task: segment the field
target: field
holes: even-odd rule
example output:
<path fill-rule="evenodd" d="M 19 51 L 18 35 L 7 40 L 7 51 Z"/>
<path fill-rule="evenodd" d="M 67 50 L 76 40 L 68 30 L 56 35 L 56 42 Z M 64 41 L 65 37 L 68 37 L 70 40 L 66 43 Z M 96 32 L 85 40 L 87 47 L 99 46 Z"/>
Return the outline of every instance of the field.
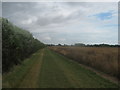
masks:
<path fill-rule="evenodd" d="M 112 76 L 117 77 L 118 77 L 118 48 L 112 47 L 69 47 L 71 46 L 65 47 L 61 47 L 57 46 L 55 47 L 51 47 L 49 48 L 59 53 L 72 59 L 80 63 L 91 67 L 97 70 L 99 70 Z"/>
<path fill-rule="evenodd" d="M 50 50 L 47 48 L 44 49 L 40 50 L 35 53 L 30 57 L 28 59 L 24 60 L 22 64 L 14 67 L 9 73 L 4 73 L 3 76 L 3 88 L 115 88 L 118 86 L 108 80 L 103 78 L 95 73 L 81 66 L 80 65 L 80 64 L 61 55 L 55 52 Z"/>
<path fill-rule="evenodd" d="M 119 58 L 120 54 L 118 49 L 120 49 L 118 30 L 119 23 L 117 23 L 118 19 L 118 11 L 120 3 L 117 3 L 118 0 L 105 0 L 108 2 L 97 2 L 100 0 L 95 0 L 95 2 L 91 2 L 90 0 L 78 0 L 77 2 L 73 0 L 72 1 L 66 0 L 67 1 L 61 0 L 48 0 L 40 2 L 36 1 L 35 2 L 27 1 L 24 2 L 22 1 L 17 2 L 17 0 L 13 0 L 14 2 L 6 0 L 1 0 L 0 4 L 1 8 L 0 25 L 1 28 L 0 31 L 1 36 L 0 40 L 1 52 L 0 54 L 1 58 L 0 77 L 0 87 L 2 87 L 2 90 L 14 89 L 17 90 L 22 88 L 28 89 L 35 88 L 33 89 L 51 88 L 55 88 L 56 90 L 60 88 L 68 88 L 75 89 L 73 88 L 82 89 L 89 89 L 89 88 L 93 89 L 97 88 L 98 89 L 106 89 L 110 90 L 111 89 L 116 90 L 120 89 L 120 60 Z"/>

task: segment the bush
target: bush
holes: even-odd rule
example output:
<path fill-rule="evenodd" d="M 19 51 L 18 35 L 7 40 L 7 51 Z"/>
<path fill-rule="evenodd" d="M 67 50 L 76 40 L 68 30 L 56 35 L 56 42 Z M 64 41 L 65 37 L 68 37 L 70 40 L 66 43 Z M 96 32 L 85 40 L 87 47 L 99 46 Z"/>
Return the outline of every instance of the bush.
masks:
<path fill-rule="evenodd" d="M 1 19 L 0 20 L 2 20 L 2 71 L 3 73 L 9 71 L 11 67 L 12 68 L 15 65 L 20 64 L 22 60 L 23 60 L 27 57 L 31 55 L 31 54 L 35 52 L 39 49 L 43 48 L 45 45 L 36 39 L 33 38 L 32 34 L 27 31 L 20 28 L 14 25 L 7 20 L 8 19 L 3 18 Z"/>

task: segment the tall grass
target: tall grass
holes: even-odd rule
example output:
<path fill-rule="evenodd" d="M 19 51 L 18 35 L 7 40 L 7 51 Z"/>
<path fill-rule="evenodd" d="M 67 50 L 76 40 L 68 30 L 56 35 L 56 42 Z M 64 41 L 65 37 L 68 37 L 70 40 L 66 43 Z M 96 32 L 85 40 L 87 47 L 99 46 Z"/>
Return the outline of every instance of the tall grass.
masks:
<path fill-rule="evenodd" d="M 70 58 L 82 64 L 84 64 L 88 66 L 92 67 L 98 70 L 106 73 L 113 76 L 118 77 L 118 48 L 112 47 L 61 47 L 55 46 L 57 47 L 50 47 L 50 49 L 51 49 Z"/>

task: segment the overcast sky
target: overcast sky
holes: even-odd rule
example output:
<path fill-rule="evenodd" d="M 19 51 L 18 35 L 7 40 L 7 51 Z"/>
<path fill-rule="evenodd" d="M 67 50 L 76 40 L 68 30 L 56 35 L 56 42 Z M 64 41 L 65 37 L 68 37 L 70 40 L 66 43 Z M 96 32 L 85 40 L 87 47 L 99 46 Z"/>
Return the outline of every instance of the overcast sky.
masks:
<path fill-rule="evenodd" d="M 33 34 L 34 37 L 38 39 L 44 43 L 46 43 L 51 44 L 49 43 L 56 44 L 60 43 L 63 44 L 72 44 L 80 42 L 80 43 L 91 44 L 100 43 L 117 44 L 118 42 L 118 3 L 112 2 L 86 2 L 20 2 L 3 2 L 2 5 L 2 16 L 6 18 L 10 21 L 16 25 L 25 29 L 29 31 Z"/>

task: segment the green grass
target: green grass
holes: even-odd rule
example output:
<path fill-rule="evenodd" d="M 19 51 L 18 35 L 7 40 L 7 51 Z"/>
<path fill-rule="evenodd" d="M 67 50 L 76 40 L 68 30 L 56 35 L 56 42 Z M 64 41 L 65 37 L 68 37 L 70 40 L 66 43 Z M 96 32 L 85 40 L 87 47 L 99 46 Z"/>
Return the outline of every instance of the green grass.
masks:
<path fill-rule="evenodd" d="M 29 82 L 26 87 L 32 82 L 34 82 L 37 84 L 36 87 L 41 88 L 116 88 L 117 86 L 117 85 L 99 76 L 95 73 L 80 66 L 78 63 L 71 60 L 61 55 L 49 50 L 50 49 L 45 49 L 44 52 L 43 51 L 39 51 L 34 55 L 30 58 L 24 61 L 23 64 L 17 67 L 15 67 L 13 71 L 7 74 L 3 75 L 3 87 L 23 87 L 19 85 L 23 85 L 20 83 L 23 83 L 23 79 L 26 80 L 29 78 L 27 77 L 25 77 L 30 75 L 34 77 L 34 74 L 30 74 L 34 72 L 31 72 L 32 68 L 34 71 L 34 67 L 36 64 L 36 62 L 38 62 L 42 60 L 41 66 L 38 70 L 40 71 L 37 71 L 39 76 L 40 77 L 36 77 L 36 80 L 29 80 Z M 41 53 L 43 53 L 44 53 L 43 58 L 40 57 Z M 24 86 L 25 88 L 25 85 Z"/>
<path fill-rule="evenodd" d="M 28 72 L 36 61 L 35 59 L 37 59 L 39 55 L 39 53 L 42 51 L 37 51 L 39 52 L 34 53 L 31 57 L 25 60 L 24 61 L 21 65 L 16 66 L 8 73 L 3 74 L 2 87 L 5 88 L 15 88 L 19 87 L 19 86 L 26 75 L 29 74 Z"/>
<path fill-rule="evenodd" d="M 68 81 L 68 85 L 69 86 L 65 85 L 65 86 L 69 88 L 69 87 L 84 88 L 105 88 L 105 87 L 109 88 L 116 87 L 116 85 L 112 83 L 107 80 L 106 80 L 99 76 L 95 73 L 82 67 L 76 62 L 74 62 L 70 60 L 65 57 L 58 54 L 52 51 L 46 50 L 47 56 L 45 58 L 44 62 L 47 62 L 42 65 L 45 66 L 45 65 L 47 66 L 42 68 L 44 69 L 47 68 L 47 70 L 43 70 L 44 74 L 42 75 L 46 75 L 48 76 L 44 76 L 44 77 L 43 81 L 40 82 L 42 82 L 46 81 L 47 83 L 49 82 L 51 83 L 53 79 L 52 80 L 48 80 L 52 78 L 47 75 L 49 75 L 52 73 L 49 74 L 49 72 L 51 72 L 55 75 L 55 73 L 59 73 L 54 77 L 56 77 L 56 83 L 54 80 L 55 84 L 53 82 L 51 86 L 48 86 L 49 87 L 64 87 L 64 83 L 65 84 L 67 84 Z M 66 81 L 64 81 L 60 82 L 59 80 L 61 80 L 61 79 Z M 62 79 L 62 78 L 66 78 L 67 79 Z M 45 85 L 50 85 L 51 84 L 47 84 Z M 59 82 L 57 82 L 58 80 Z M 48 87 L 46 86 L 44 86 L 46 87 Z M 58 86 L 59 85 L 61 86 Z"/>
<path fill-rule="evenodd" d="M 66 76 L 65 74 L 64 76 L 64 73 L 61 69 L 57 64 L 55 61 L 55 60 L 51 55 L 50 53 L 52 53 L 48 50 L 46 50 L 43 60 L 42 68 L 41 71 L 39 81 L 40 79 L 39 83 L 39 87 L 44 88 L 59 88 L 59 87 L 63 88 L 68 87 L 72 87 L 71 83 L 69 82 Z"/>

